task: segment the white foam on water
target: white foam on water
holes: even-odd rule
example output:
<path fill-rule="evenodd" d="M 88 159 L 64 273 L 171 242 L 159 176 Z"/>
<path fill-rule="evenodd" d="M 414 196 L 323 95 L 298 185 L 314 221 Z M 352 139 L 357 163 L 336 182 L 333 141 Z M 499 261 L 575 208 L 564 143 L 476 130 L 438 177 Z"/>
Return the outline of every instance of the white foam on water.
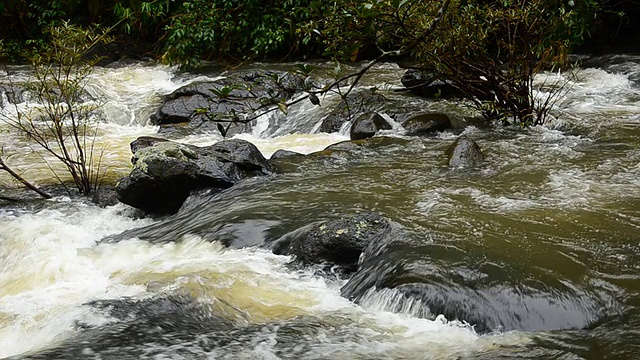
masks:
<path fill-rule="evenodd" d="M 116 207 L 105 210 L 57 199 L 51 201 L 53 209 L 23 214 L 5 213 L 0 216 L 0 256 L 2 260 L 0 274 L 0 342 L 0 357 L 13 355 L 54 343 L 73 332 L 74 322 L 84 311 L 78 307 L 86 301 L 96 298 L 124 296 L 139 293 L 142 289 L 137 286 L 121 286 L 112 282 L 109 275 L 82 254 L 83 249 L 92 248 L 97 240 L 108 234 L 147 223 L 147 220 L 134 221 L 119 215 Z"/>
<path fill-rule="evenodd" d="M 0 256 L 3 260 L 0 275 L 0 356 L 10 356 L 54 345 L 74 334 L 76 321 L 98 325 L 111 320 L 95 315 L 84 303 L 98 299 L 114 299 L 130 296 L 142 298 L 161 292 L 187 289 L 195 296 L 217 298 L 227 301 L 246 313 L 251 321 L 266 322 L 282 320 L 305 314 L 320 316 L 346 316 L 357 321 L 355 331 L 373 331 L 379 333 L 383 347 L 395 347 L 399 339 L 412 346 L 439 343 L 451 346 L 477 348 L 480 337 L 471 330 L 379 310 L 360 307 L 340 296 L 342 281 L 329 279 L 316 275 L 312 269 L 293 271 L 286 266 L 291 259 L 259 248 L 227 249 L 215 242 L 207 242 L 196 236 L 187 235 L 175 243 L 154 245 L 134 238 L 114 244 L 95 244 L 103 236 L 150 223 L 150 220 L 133 220 L 120 214 L 124 206 L 103 209 L 59 199 L 51 209 L 32 213 L 3 212 L 0 216 L 0 225 L 4 230 L 0 236 Z M 349 349 L 349 344 L 340 344 L 340 338 L 332 338 L 336 347 Z"/>
<path fill-rule="evenodd" d="M 249 134 L 241 134 L 235 137 L 251 142 L 257 146 L 267 159 L 276 151 L 280 149 L 292 151 L 304 154 L 308 154 L 313 152 L 322 150 L 332 144 L 350 139 L 346 136 L 336 133 L 318 133 L 316 134 L 290 134 L 268 139 L 257 138 Z"/>

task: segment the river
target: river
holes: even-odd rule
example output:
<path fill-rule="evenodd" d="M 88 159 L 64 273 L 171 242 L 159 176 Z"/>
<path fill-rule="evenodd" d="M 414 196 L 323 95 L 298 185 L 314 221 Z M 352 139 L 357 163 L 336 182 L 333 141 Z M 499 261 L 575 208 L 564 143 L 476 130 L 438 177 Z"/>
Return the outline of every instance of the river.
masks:
<path fill-rule="evenodd" d="M 143 218 L 125 204 L 101 208 L 80 197 L 60 195 L 50 200 L 34 200 L 0 206 L 0 358 L 25 359 L 206 359 L 640 359 L 640 57 L 617 55 L 585 60 L 577 75 L 543 74 L 536 81 L 566 76 L 569 90 L 558 102 L 549 125 L 529 128 L 467 126 L 459 131 L 446 131 L 429 138 L 406 137 L 399 127 L 384 132 L 393 139 L 381 146 L 364 148 L 328 158 L 314 157 L 291 164 L 287 173 L 247 181 L 217 195 L 201 193 L 190 197 L 177 215 L 162 219 Z M 320 268 L 293 266 L 290 257 L 273 254 L 265 244 L 314 221 L 336 219 L 363 211 L 377 211 L 403 228 L 408 240 L 388 259 L 429 286 L 423 297 L 409 298 L 391 289 L 372 287 L 352 301 L 340 295 L 349 278 Z M 146 121 L 165 95 L 190 82 L 217 78 L 220 72 L 189 74 L 156 64 L 137 64 L 115 69 L 97 68 L 87 87 L 104 101 L 105 120 L 95 144 L 104 149 L 103 164 L 110 180 L 126 174 L 130 166 L 130 141 L 158 131 Z M 280 114 L 261 117 L 250 132 L 235 136 L 255 143 L 267 158 L 279 148 L 308 154 L 349 138 L 346 132 L 323 134 L 315 130 L 327 109 L 304 102 L 291 109 L 287 118 Z M 8 163 L 42 186 L 56 183 L 31 142 L 0 126 L 0 140 Z M 461 132 L 477 140 L 487 159 L 478 169 L 447 168 L 444 151 Z M 471 111 L 456 101 L 419 99 L 404 93 L 390 93 L 405 102 L 407 109 L 444 110 L 461 117 Z M 398 87 L 402 69 L 388 63 L 375 69 L 363 83 L 385 89 Z M 430 312 L 431 293 L 442 297 L 445 306 L 468 306 L 466 319 L 445 319 Z M 1 189 L 12 196 L 35 197 L 23 191 L 5 174 L 0 174 Z M 222 139 L 216 133 L 178 139 L 189 144 L 206 145 Z M 503 326 L 483 330 L 474 325 L 474 319 L 485 317 L 502 321 Z M 133 235 L 115 243 L 100 240 L 127 230 Z M 17 77 L 28 78 L 28 69 L 9 68 Z"/>

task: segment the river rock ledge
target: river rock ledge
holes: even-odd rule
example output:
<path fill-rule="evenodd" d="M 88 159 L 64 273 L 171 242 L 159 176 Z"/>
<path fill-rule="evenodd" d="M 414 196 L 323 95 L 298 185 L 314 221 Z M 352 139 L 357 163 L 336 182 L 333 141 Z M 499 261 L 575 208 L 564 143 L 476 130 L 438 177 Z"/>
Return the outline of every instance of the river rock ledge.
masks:
<path fill-rule="evenodd" d="M 391 222 L 381 215 L 372 211 L 333 220 L 311 224 L 287 234 L 274 242 L 271 247 L 274 253 L 279 254 L 293 255 L 297 260 L 306 265 L 313 264 L 327 263 L 340 266 L 344 271 L 349 272 L 357 270 L 359 259 L 362 252 L 370 243 L 382 241 L 393 234 L 394 227 Z"/>
<path fill-rule="evenodd" d="M 159 138 L 149 137 L 140 137 L 131 143 L 133 168 L 129 175 L 119 180 L 116 185 L 116 193 L 119 201 L 154 215 L 175 214 L 192 191 L 205 188 L 221 191 L 249 177 L 272 174 L 272 167 L 255 146 L 247 141 L 236 139 L 222 141 L 210 146 L 200 147 L 178 143 Z"/>

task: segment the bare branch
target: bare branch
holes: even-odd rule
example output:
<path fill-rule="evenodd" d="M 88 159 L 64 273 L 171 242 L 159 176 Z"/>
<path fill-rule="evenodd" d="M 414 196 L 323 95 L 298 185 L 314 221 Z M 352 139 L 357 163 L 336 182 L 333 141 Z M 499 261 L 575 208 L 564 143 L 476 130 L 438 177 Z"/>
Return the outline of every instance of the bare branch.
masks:
<path fill-rule="evenodd" d="M 6 171 L 8 173 L 15 179 L 21 183 L 28 188 L 37 193 L 42 197 L 46 199 L 52 198 L 52 196 L 26 180 L 19 174 L 10 168 L 4 161 L 0 155 L 0 170 Z"/>

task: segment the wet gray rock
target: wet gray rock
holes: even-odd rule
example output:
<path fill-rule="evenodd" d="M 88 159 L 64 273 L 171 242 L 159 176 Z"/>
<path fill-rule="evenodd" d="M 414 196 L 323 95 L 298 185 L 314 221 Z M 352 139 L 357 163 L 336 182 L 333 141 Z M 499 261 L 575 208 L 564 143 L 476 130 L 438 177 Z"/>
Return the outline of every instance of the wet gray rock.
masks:
<path fill-rule="evenodd" d="M 380 110 L 384 105 L 387 99 L 382 95 L 370 90 L 362 90 L 349 94 L 346 98 L 346 103 L 343 99 L 329 115 L 323 119 L 319 130 L 320 132 L 331 133 L 338 132 L 345 123 L 350 120 L 349 116 L 354 119 L 363 113 Z"/>
<path fill-rule="evenodd" d="M 404 138 L 384 136 L 375 137 L 357 140 L 347 140 L 332 144 L 320 151 L 309 154 L 308 157 L 320 157 L 330 155 L 336 152 L 358 152 L 390 146 L 404 146 L 411 141 Z"/>
<path fill-rule="evenodd" d="M 44 359 L 48 360 L 59 359 L 87 359 L 92 358 L 125 360 L 142 359 L 149 356 L 150 352 L 158 356 L 164 356 L 168 358 L 194 358 L 193 347 L 183 345 L 201 342 L 213 348 L 214 339 L 223 338 L 216 346 L 230 342 L 234 336 L 227 335 L 228 339 L 224 339 L 225 334 L 229 334 L 240 323 L 246 322 L 245 314 L 235 307 L 221 301 L 205 302 L 185 294 L 162 294 L 151 298 L 141 300 L 129 299 L 98 300 L 84 304 L 84 308 L 99 318 L 109 318 L 110 321 L 99 324 L 77 320 L 74 335 L 51 347 L 20 355 L 13 359 Z M 202 355 L 214 350 L 207 347 L 207 351 L 200 349 Z M 201 340 L 213 333 L 206 341 Z"/>
<path fill-rule="evenodd" d="M 376 112 L 368 112 L 360 115 L 354 120 L 350 130 L 350 140 L 359 140 L 372 137 L 380 130 L 388 130 L 393 128 L 386 119 Z"/>
<path fill-rule="evenodd" d="M 102 208 L 115 205 L 119 203 L 116 192 L 114 186 L 103 186 L 96 190 L 93 195 L 91 201 L 97 205 Z"/>
<path fill-rule="evenodd" d="M 402 125 L 407 131 L 407 135 L 412 136 L 423 136 L 432 134 L 436 132 L 442 131 L 452 128 L 452 123 L 451 119 L 447 114 L 439 112 L 429 112 L 414 115 L 405 120 Z"/>
<path fill-rule="evenodd" d="M 447 156 L 449 166 L 458 167 L 472 166 L 482 162 L 484 160 L 484 156 L 478 144 L 472 139 L 467 136 L 463 135 L 456 139 L 456 141 L 447 149 L 445 153 Z"/>
<path fill-rule="evenodd" d="M 217 123 L 210 119 L 221 118 L 229 119 L 231 112 L 238 114 L 249 113 L 260 106 L 260 99 L 266 98 L 289 99 L 303 87 L 303 81 L 299 76 L 285 72 L 263 71 L 238 71 L 226 78 L 215 82 L 205 82 L 189 84 L 164 97 L 162 105 L 150 119 L 151 123 L 161 126 L 159 132 L 168 135 L 176 134 L 182 136 L 190 133 L 217 131 Z M 204 109 L 209 116 L 204 115 L 199 109 Z M 251 91 L 246 89 L 250 87 Z"/>
<path fill-rule="evenodd" d="M 271 166 L 254 145 L 244 140 L 226 140 L 207 147 L 199 147 L 177 143 L 156 138 L 143 137 L 133 142 L 132 147 L 135 151 L 132 161 L 134 167 L 129 175 L 119 180 L 116 185 L 117 198 L 122 202 L 151 214 L 170 214 L 175 213 L 193 190 L 206 188 L 221 191 L 249 177 L 270 174 L 272 170 Z"/>
<path fill-rule="evenodd" d="M 434 320 L 440 314 L 448 319 L 468 322 L 478 333 L 489 333 L 493 331 L 548 331 L 568 329 L 584 329 L 605 318 L 608 312 L 615 314 L 620 307 L 611 296 L 565 279 L 546 278 L 544 270 L 535 274 L 535 269 L 504 262 L 487 262 L 486 255 L 474 247 L 475 253 L 458 240 L 453 243 L 447 241 L 447 235 L 431 233 L 429 237 L 433 242 L 426 242 L 423 234 L 409 234 L 404 233 L 372 241 L 363 252 L 359 268 L 341 289 L 342 296 L 361 304 L 377 298 L 394 299 L 387 306 L 388 311 L 399 312 L 409 307 L 413 315 Z"/>
<path fill-rule="evenodd" d="M 434 77 L 434 75 L 426 71 L 417 69 L 408 69 L 402 77 L 401 80 L 402 84 L 414 94 L 422 97 L 431 98 L 443 98 L 460 97 L 463 95 L 453 82 L 440 80 Z"/>
<path fill-rule="evenodd" d="M 275 152 L 274 152 L 270 158 L 271 160 L 276 159 L 282 159 L 287 158 L 300 156 L 304 156 L 305 155 L 297 152 L 281 149 L 280 149 Z"/>
<path fill-rule="evenodd" d="M 170 140 L 162 138 L 149 136 L 141 136 L 136 139 L 130 143 L 130 148 L 132 153 L 135 154 L 138 150 L 155 145 L 155 144 L 165 142 L 169 142 Z"/>
<path fill-rule="evenodd" d="M 340 219 L 318 223 L 304 227 L 282 237 L 273 244 L 272 249 L 276 254 L 287 254 L 294 255 L 296 259 L 304 264 L 316 264 L 326 262 L 338 265 L 348 271 L 356 270 L 360 254 L 368 244 L 391 234 L 392 226 L 388 220 L 379 214 L 370 212 L 351 216 L 346 216 Z"/>

